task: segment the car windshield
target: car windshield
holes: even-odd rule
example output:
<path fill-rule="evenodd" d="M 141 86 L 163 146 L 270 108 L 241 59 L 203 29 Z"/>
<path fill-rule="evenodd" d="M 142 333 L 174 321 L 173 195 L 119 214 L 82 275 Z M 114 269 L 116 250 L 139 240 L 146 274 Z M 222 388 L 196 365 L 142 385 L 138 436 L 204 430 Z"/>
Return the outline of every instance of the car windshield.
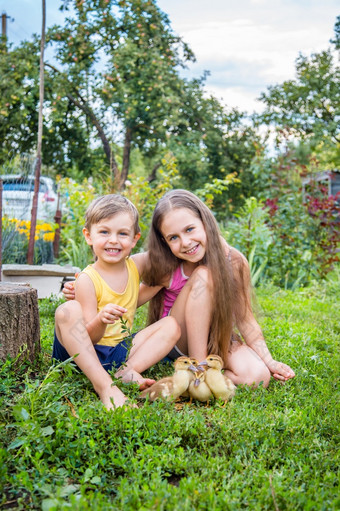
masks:
<path fill-rule="evenodd" d="M 25 178 L 5 178 L 3 181 L 3 190 L 6 191 L 34 192 L 34 180 Z M 43 192 L 43 193 L 47 192 L 47 187 L 45 183 L 40 182 L 39 192 Z"/>

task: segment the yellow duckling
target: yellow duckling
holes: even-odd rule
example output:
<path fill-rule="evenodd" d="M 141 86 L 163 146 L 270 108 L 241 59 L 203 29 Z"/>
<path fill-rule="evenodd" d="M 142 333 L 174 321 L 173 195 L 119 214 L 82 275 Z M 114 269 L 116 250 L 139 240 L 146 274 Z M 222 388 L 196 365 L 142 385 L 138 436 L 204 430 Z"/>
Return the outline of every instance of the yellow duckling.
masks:
<path fill-rule="evenodd" d="M 148 388 L 143 391 L 140 395 L 141 398 L 145 398 L 149 395 L 149 400 L 153 401 L 159 398 L 164 399 L 176 399 L 184 393 L 188 388 L 190 383 L 194 378 L 194 374 L 197 370 L 195 366 L 193 366 L 190 358 L 182 356 L 175 360 L 174 365 L 175 369 L 174 376 L 163 378 Z"/>
<path fill-rule="evenodd" d="M 190 382 L 188 390 L 191 400 L 195 399 L 199 401 L 208 403 L 213 396 L 211 391 L 205 380 L 206 371 L 198 365 L 198 371 L 194 380 Z"/>
<path fill-rule="evenodd" d="M 207 365 L 208 367 L 205 373 L 205 382 L 209 387 L 215 398 L 222 399 L 225 403 L 232 398 L 235 394 L 236 388 L 232 381 L 226 376 L 221 372 L 223 367 L 223 361 L 221 357 L 217 355 L 209 355 L 204 362 L 199 365 Z"/>
<path fill-rule="evenodd" d="M 194 367 L 197 368 L 198 368 L 199 364 L 199 362 L 196 358 L 192 357 L 190 357 L 191 362 Z M 188 388 L 187 390 L 182 393 L 181 396 L 182 397 L 190 397 L 189 390 Z M 188 404 L 191 404 L 192 400 L 192 398 L 190 398 L 190 403 Z"/>

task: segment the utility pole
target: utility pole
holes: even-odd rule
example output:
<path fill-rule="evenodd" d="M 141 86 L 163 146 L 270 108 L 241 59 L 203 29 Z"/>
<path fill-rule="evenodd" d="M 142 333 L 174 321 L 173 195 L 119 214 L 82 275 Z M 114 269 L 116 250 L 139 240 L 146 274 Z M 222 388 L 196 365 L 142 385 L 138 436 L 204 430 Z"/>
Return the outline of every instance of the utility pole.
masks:
<path fill-rule="evenodd" d="M 36 224 L 37 219 L 38 201 L 38 197 L 40 184 L 41 162 L 42 139 L 43 123 L 43 112 L 44 90 L 44 56 L 45 40 L 46 18 L 46 0 L 42 0 L 42 26 L 40 50 L 40 72 L 39 95 L 38 131 L 37 154 L 35 172 L 35 180 L 33 200 L 31 215 L 31 221 L 29 242 L 28 246 L 27 261 L 28 264 L 33 265 L 34 257 L 34 248 Z"/>
<path fill-rule="evenodd" d="M 11 19 L 9 20 L 13 22 L 14 20 L 14 18 L 12 18 L 5 13 L 7 12 L 3 11 L 1 17 L 1 27 L 2 25 L 1 33 L 1 37 L 0 42 L 5 44 L 5 47 L 7 44 L 7 19 Z"/>
<path fill-rule="evenodd" d="M 1 16 L 2 24 L 2 30 L 1 35 L 3 42 L 5 42 L 6 44 L 7 38 L 7 19 L 10 18 L 6 13 L 7 12 L 3 12 Z"/>

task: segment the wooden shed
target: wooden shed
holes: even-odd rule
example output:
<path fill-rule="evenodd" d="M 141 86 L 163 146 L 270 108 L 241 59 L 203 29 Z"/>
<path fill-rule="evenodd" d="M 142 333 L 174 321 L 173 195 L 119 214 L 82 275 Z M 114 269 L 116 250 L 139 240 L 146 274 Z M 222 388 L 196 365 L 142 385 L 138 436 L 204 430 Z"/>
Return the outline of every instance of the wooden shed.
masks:
<path fill-rule="evenodd" d="M 302 179 L 303 198 L 307 192 L 310 185 L 314 185 L 317 183 L 324 185 L 322 186 L 327 186 L 328 190 L 328 196 L 334 196 L 340 192 L 340 169 L 331 170 L 327 171 L 319 172 L 309 176 Z"/>

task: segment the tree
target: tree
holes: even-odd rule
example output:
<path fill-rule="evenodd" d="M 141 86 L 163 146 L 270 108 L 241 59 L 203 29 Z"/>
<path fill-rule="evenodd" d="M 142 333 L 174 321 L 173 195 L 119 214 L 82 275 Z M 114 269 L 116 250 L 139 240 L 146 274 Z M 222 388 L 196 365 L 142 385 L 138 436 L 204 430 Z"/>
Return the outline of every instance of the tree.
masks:
<path fill-rule="evenodd" d="M 194 190 L 215 179 L 224 180 L 229 174 L 234 174 L 242 183 L 229 185 L 227 190 L 214 200 L 214 208 L 219 209 L 224 217 L 228 210 L 227 204 L 232 208 L 238 204 L 240 195 L 250 196 L 252 192 L 252 188 L 248 173 L 248 169 L 257 151 L 262 145 L 261 139 L 246 114 L 234 109 L 228 111 L 215 97 L 207 95 L 204 89 L 205 74 L 200 80 L 183 81 L 180 97 L 181 103 L 177 108 L 172 110 L 171 116 L 168 120 L 168 147 L 177 160 L 181 178 L 181 186 Z"/>
<path fill-rule="evenodd" d="M 114 186 L 119 190 L 123 187 L 130 169 L 131 151 L 135 148 L 143 157 L 143 164 L 148 169 L 149 181 L 154 180 L 165 154 L 172 153 L 176 158 L 183 185 L 194 190 L 212 179 L 224 179 L 226 175 L 235 172 L 246 177 L 246 170 L 258 147 L 259 139 L 243 113 L 233 110 L 228 113 L 216 98 L 208 97 L 204 89 L 206 74 L 201 79 L 187 80 L 180 77 L 180 69 L 193 60 L 194 56 L 186 44 L 173 33 L 167 16 L 158 9 L 155 0 L 63 0 L 62 7 L 66 14 L 65 25 L 52 27 L 47 33 L 47 40 L 54 54 L 53 63 L 45 62 L 45 90 L 43 152 L 45 164 L 52 166 L 63 173 L 73 167 L 87 176 L 101 172 L 105 166 L 110 172 Z M 26 124 L 22 112 L 37 110 L 37 90 L 34 95 L 21 94 L 21 116 L 13 126 L 20 146 L 20 134 Z M 38 74 L 38 57 L 26 78 L 19 76 L 22 81 L 36 83 Z M 19 49 L 3 59 L 8 67 L 19 56 Z M 26 145 L 33 148 L 34 140 L 31 136 Z M 8 124 L 4 130 L 4 138 L 10 135 Z M 35 131 L 37 118 L 29 129 Z M 22 66 L 21 75 L 26 72 L 27 66 Z M 27 43 L 20 50 L 24 54 Z M 233 195 L 240 193 L 235 187 Z M 228 200 L 225 194 L 222 201 Z M 38 48 L 36 37 L 36 53 Z"/>
<path fill-rule="evenodd" d="M 280 85 L 269 87 L 268 92 L 262 94 L 260 98 L 265 104 L 265 109 L 260 118 L 265 124 L 273 124 L 277 130 L 278 139 L 288 138 L 292 135 L 299 140 L 308 141 L 313 150 L 317 151 L 332 150 L 332 160 L 339 160 L 339 119 L 340 89 L 339 85 L 340 71 L 339 67 L 335 62 L 330 49 L 319 53 L 312 54 L 310 58 L 300 55 L 296 62 L 296 80 L 289 80 Z"/>
<path fill-rule="evenodd" d="M 37 38 L 30 42 L 25 42 L 20 47 L 13 50 L 7 49 L 4 44 L 0 44 L 0 138 L 2 142 L 0 150 L 0 163 L 4 162 L 19 152 L 28 152 L 36 142 L 37 125 L 38 121 L 39 81 L 39 46 Z"/>
<path fill-rule="evenodd" d="M 72 1 L 64 1 L 64 9 L 69 10 L 72 4 L 74 14 L 67 17 L 63 27 L 53 27 L 48 33 L 49 41 L 55 45 L 57 65 L 49 66 L 55 89 L 56 110 L 61 99 L 66 99 L 86 118 L 87 128 L 101 140 L 102 146 L 115 183 L 119 189 L 123 186 L 128 174 L 132 146 L 139 146 L 150 156 L 154 155 L 160 144 L 166 140 L 166 120 L 170 113 L 173 101 L 179 90 L 180 80 L 177 69 L 194 56 L 181 39 L 173 34 L 167 16 L 160 11 L 154 0 L 125 0 L 121 1 L 107 0 L 91 0 L 86 2 Z M 112 125 L 116 143 L 120 134 L 123 147 L 122 162 L 120 166 L 113 144 Z"/>
<path fill-rule="evenodd" d="M 0 44 L 0 138 L 2 142 L 0 149 L 0 164 L 6 163 L 19 154 L 28 154 L 36 148 L 38 125 L 39 95 L 39 69 L 40 41 L 38 37 L 34 36 L 31 42 L 24 41 L 19 47 L 12 49 Z M 87 128 L 72 103 L 66 98 L 59 97 L 58 108 L 56 106 L 55 89 L 49 75 L 45 75 L 45 114 L 43 132 L 42 148 L 44 164 L 65 172 L 76 161 L 81 169 L 94 168 L 93 161 L 98 158 L 90 148 L 90 143 Z"/>
<path fill-rule="evenodd" d="M 340 16 L 338 16 L 334 28 L 335 35 L 335 39 L 331 40 L 330 42 L 334 44 L 336 49 L 336 50 L 340 50 Z"/>

